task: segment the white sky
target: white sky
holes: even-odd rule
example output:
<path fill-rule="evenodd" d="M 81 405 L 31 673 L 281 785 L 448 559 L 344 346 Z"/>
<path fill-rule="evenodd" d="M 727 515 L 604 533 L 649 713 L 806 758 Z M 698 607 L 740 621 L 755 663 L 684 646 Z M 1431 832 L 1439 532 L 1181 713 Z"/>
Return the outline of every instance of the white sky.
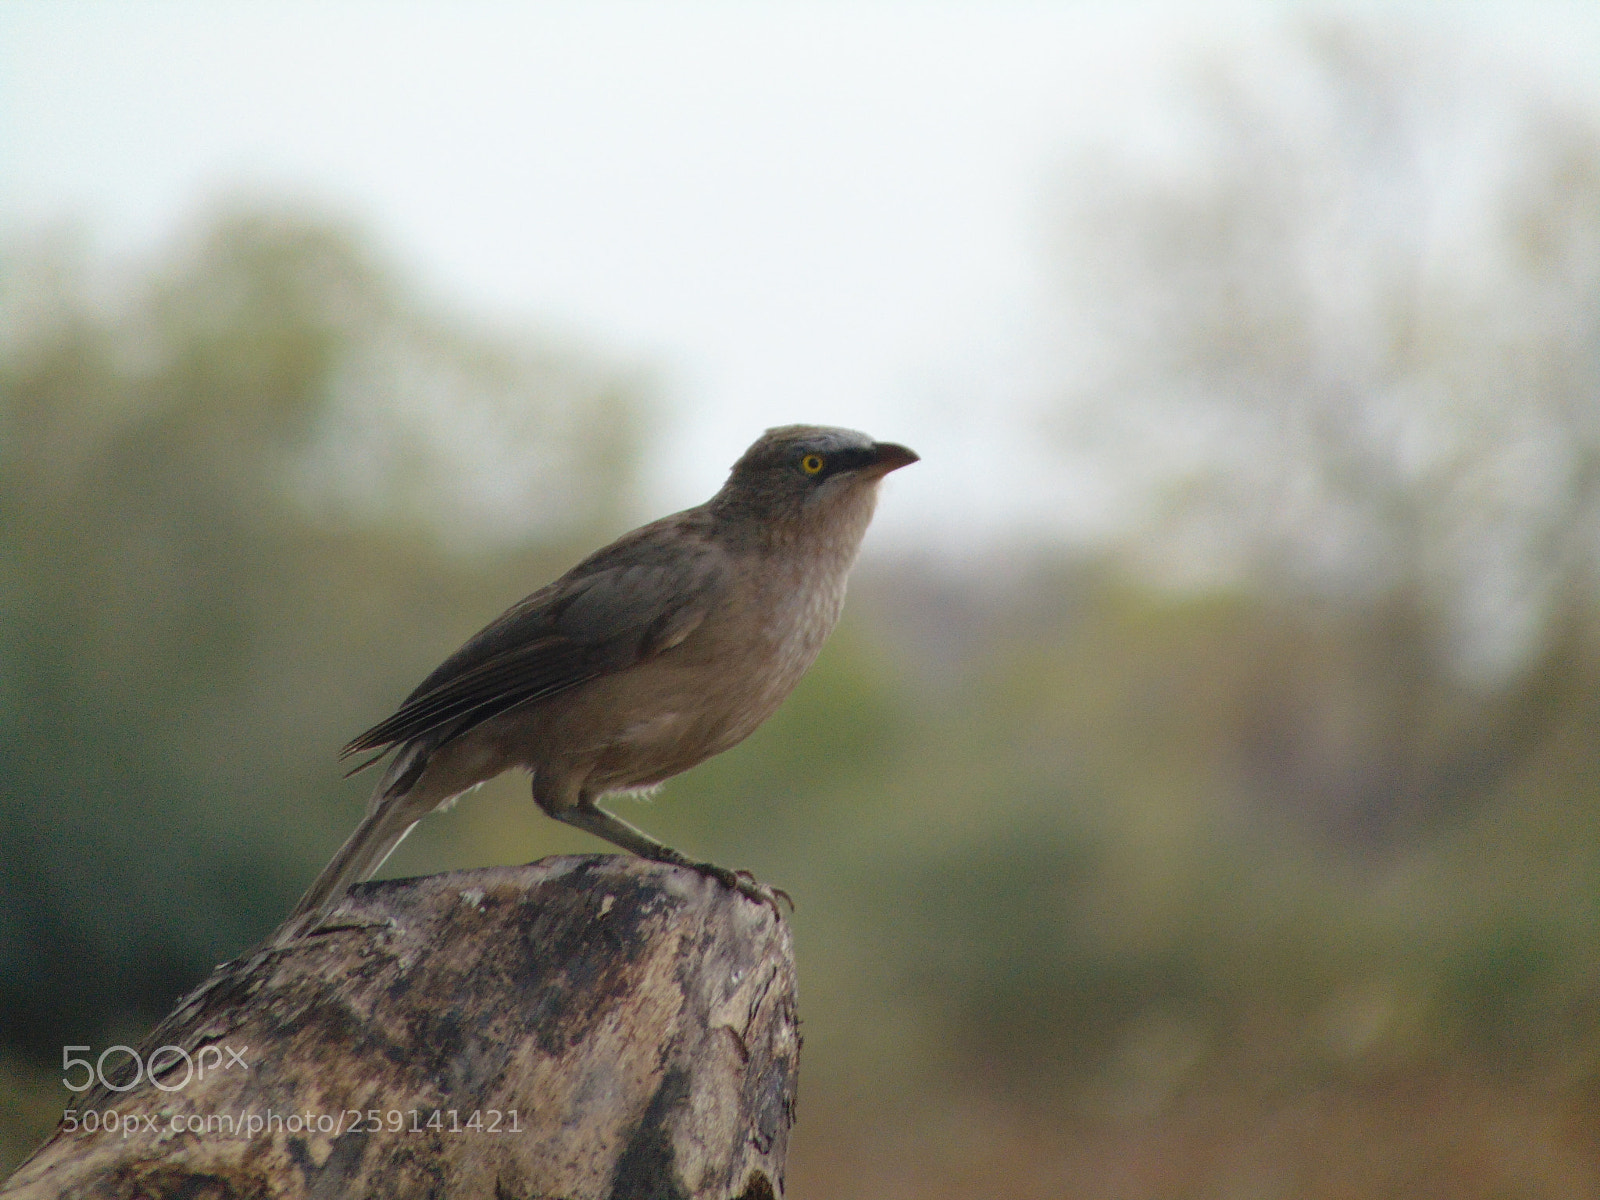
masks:
<path fill-rule="evenodd" d="M 884 538 L 967 540 L 1033 523 L 1089 528 L 1105 521 L 1111 492 L 1061 471 L 1012 416 L 1029 370 L 1025 353 L 1043 284 L 1036 274 L 1047 182 L 1077 148 L 1158 143 L 1196 61 L 1216 52 L 1272 53 L 1293 4 L 709 3 L 34 3 L 0 2 L 0 231 L 78 218 L 113 252 L 137 251 L 159 241 L 219 195 L 255 191 L 307 200 L 370 225 L 382 249 L 450 304 L 503 321 L 525 321 L 654 367 L 666 384 L 673 428 L 656 500 L 667 507 L 708 495 L 742 447 L 765 425 L 801 420 L 851 425 L 918 448 L 926 462 L 894 479 L 879 522 Z M 1509 3 L 1400 6 L 1414 26 L 1496 47 L 1600 105 L 1600 4 Z"/>

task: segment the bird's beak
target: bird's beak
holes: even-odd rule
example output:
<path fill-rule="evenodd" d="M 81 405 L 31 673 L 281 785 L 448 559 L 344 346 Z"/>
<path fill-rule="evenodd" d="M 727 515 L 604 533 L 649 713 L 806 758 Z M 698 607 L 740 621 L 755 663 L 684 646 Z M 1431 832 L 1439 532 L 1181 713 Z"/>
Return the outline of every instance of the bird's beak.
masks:
<path fill-rule="evenodd" d="M 895 470 L 919 461 L 919 455 L 903 445 L 885 442 L 875 442 L 872 447 L 872 463 L 866 468 L 867 472 L 875 477 L 880 478 Z"/>

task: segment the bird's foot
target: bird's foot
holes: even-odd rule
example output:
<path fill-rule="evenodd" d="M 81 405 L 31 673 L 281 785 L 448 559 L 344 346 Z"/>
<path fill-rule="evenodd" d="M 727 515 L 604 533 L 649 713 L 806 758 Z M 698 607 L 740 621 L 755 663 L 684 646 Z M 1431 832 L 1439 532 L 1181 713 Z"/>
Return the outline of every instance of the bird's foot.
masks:
<path fill-rule="evenodd" d="M 751 872 L 744 870 L 732 870 L 707 862 L 688 864 L 695 870 L 757 902 L 770 906 L 778 920 L 784 920 L 784 914 L 778 902 L 782 900 L 793 913 L 795 906 L 791 896 L 782 889 L 760 883 Z"/>

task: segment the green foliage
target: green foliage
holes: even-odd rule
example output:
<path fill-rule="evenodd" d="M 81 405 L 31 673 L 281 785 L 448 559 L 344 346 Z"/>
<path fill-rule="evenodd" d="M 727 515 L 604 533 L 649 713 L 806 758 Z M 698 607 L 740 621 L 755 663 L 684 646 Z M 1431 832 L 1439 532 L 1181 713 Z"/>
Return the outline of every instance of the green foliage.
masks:
<path fill-rule="evenodd" d="M 1582 682 L 1555 708 L 1534 688 L 1539 735 L 1530 741 L 1506 708 L 1529 694 L 1520 680 L 1466 702 L 1448 679 L 1408 679 L 1415 656 L 1368 654 L 1392 636 L 1387 612 L 1231 597 L 1161 597 L 1080 568 L 1072 602 L 1051 613 L 1035 592 L 1031 614 L 991 639 L 978 670 L 947 682 L 962 697 L 959 712 L 931 700 L 925 683 L 888 780 L 889 797 L 849 879 L 876 921 L 859 925 L 855 968 L 926 1032 L 931 1069 L 1082 1097 L 1153 1029 L 1170 1031 L 1185 1077 L 1277 1039 L 1276 1069 L 1392 1063 L 1563 1061 L 1596 1070 L 1590 1025 L 1600 998 L 1599 854 L 1600 772 L 1584 746 L 1599 715 L 1600 669 L 1591 657 L 1565 664 Z M 1438 755 L 1432 734 L 1406 745 L 1404 761 L 1431 800 L 1425 819 L 1351 820 L 1393 800 L 1390 778 L 1359 769 L 1375 750 L 1394 748 L 1386 725 L 1347 731 L 1334 754 L 1307 706 L 1384 712 L 1401 683 L 1417 704 L 1447 707 L 1479 752 L 1501 753 L 1496 737 L 1516 741 L 1515 766 L 1492 781 L 1429 768 Z M 1428 710 L 1410 722 L 1427 730 L 1441 723 Z"/>
<path fill-rule="evenodd" d="M 102 281 L 67 250 L 15 256 L 6 272 L 0 387 L 0 762 L 0 841 L 7 847 L 0 882 L 0 1038 L 36 1048 L 90 1040 L 116 1019 L 147 1023 L 186 984 L 272 926 L 351 816 L 329 802 L 362 789 L 338 784 L 333 752 L 477 623 L 625 517 L 635 428 L 620 380 L 555 349 L 469 337 L 426 313 L 344 230 L 270 213 L 231 213 L 147 275 Z M 352 425 L 371 443 L 417 441 L 404 421 L 448 424 L 452 409 L 503 408 L 529 457 L 558 459 L 584 480 L 575 505 L 541 524 L 524 520 L 515 539 L 487 534 L 467 542 L 444 524 L 422 524 L 413 506 L 347 487 L 329 456 Z M 453 383 L 431 413 L 393 411 L 372 400 L 372 375 L 401 347 L 411 370 Z M 390 487 L 437 491 L 452 462 L 407 461 Z"/>

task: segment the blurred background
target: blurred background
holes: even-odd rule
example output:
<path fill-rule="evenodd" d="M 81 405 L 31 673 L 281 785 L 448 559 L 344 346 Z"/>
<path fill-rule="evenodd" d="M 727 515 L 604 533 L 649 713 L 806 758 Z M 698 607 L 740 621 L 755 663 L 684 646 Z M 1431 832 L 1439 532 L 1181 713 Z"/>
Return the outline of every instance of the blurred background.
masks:
<path fill-rule="evenodd" d="M 1597 1197 L 1600 1184 L 1600 11 L 1578 4 L 1315 6 L 1284 4 L 65 5 L 11 1 L 0 9 L 0 1162 L 14 1166 L 59 1118 L 61 1046 L 136 1041 L 182 992 L 272 927 L 358 818 L 369 777 L 342 781 L 335 755 L 469 633 L 589 550 L 641 520 L 702 500 L 762 427 L 795 420 L 848 424 L 917 448 L 925 461 L 888 482 L 841 628 L 790 703 L 749 741 L 622 812 L 676 847 L 751 870 L 793 893 L 807 1044 L 789 1187 L 793 1197 Z M 520 779 L 503 779 L 417 831 L 385 871 L 407 875 L 605 848 L 536 814 Z"/>

